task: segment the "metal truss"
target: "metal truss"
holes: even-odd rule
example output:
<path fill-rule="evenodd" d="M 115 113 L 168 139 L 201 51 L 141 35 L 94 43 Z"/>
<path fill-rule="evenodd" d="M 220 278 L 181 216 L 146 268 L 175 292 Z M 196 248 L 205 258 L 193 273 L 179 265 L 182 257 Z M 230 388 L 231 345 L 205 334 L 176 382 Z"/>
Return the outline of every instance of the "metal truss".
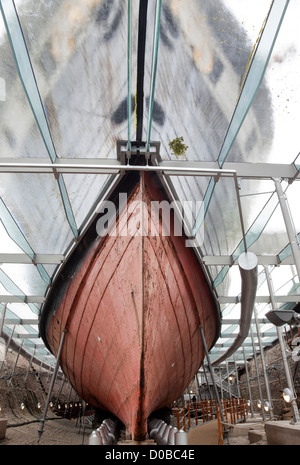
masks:
<path fill-rule="evenodd" d="M 166 176 L 209 176 L 213 177 L 217 180 L 221 177 L 231 177 L 234 175 L 239 178 L 259 180 L 272 180 L 275 178 L 287 180 L 290 183 L 300 179 L 300 175 L 295 163 L 289 164 L 258 163 L 254 164 L 245 162 L 241 163 L 224 162 L 223 168 L 219 168 L 217 162 L 183 161 L 179 160 L 159 161 L 156 166 L 147 165 L 143 166 L 124 164 L 119 159 L 103 159 L 83 158 L 77 159 L 59 158 L 53 163 L 49 163 L 48 159 L 38 158 L 22 159 L 22 161 L 16 161 L 16 159 L 5 158 L 1 158 L 0 165 L 0 173 L 31 173 L 58 174 L 118 174 L 122 172 L 135 170 L 148 171 L 154 171 L 162 174 Z"/>

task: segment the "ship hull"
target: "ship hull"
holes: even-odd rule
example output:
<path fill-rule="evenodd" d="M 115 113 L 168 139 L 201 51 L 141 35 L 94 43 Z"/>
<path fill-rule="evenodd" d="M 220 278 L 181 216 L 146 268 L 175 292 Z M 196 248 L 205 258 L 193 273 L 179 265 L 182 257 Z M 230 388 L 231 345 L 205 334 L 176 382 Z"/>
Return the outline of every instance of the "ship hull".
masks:
<path fill-rule="evenodd" d="M 147 436 L 147 420 L 151 413 L 166 406 L 170 406 L 183 392 L 193 378 L 204 358 L 205 354 L 199 326 L 203 328 L 207 346 L 211 347 L 219 335 L 219 312 L 202 269 L 192 249 L 187 246 L 183 235 L 175 236 L 173 228 L 167 232 L 159 214 L 151 208 L 153 200 L 161 202 L 166 199 L 155 175 L 144 173 L 129 195 L 126 207 L 119 215 L 109 234 L 102 238 L 97 236 L 77 253 L 54 284 L 43 310 L 43 334 L 51 351 L 57 355 L 60 339 L 65 329 L 65 336 L 61 354 L 61 367 L 80 397 L 97 408 L 111 412 L 122 421 L 133 439 L 142 440 Z"/>

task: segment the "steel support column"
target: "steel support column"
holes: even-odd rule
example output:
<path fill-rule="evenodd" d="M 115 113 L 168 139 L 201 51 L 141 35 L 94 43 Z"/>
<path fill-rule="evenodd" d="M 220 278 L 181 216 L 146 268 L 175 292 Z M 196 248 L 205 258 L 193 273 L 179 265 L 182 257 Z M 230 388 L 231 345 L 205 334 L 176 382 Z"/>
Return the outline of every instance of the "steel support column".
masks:
<path fill-rule="evenodd" d="M 221 418 L 223 426 L 223 432 L 225 435 L 226 431 L 225 426 L 225 421 L 222 409 L 222 407 L 218 391 L 215 380 L 213 369 L 210 360 L 210 358 L 206 343 L 205 337 L 203 331 L 202 326 L 199 326 L 202 339 L 205 351 L 207 361 L 214 389 L 216 398 L 220 411 Z"/>
<path fill-rule="evenodd" d="M 240 390 L 239 380 L 237 366 L 236 362 L 236 358 L 237 357 L 233 356 L 234 361 L 234 365 L 236 378 L 237 390 L 238 395 L 239 399 L 241 397 Z"/>
<path fill-rule="evenodd" d="M 35 356 L 36 349 L 35 347 L 30 360 L 29 363 L 26 375 L 24 380 L 25 384 L 26 384 L 30 370 L 34 356 Z"/>
<path fill-rule="evenodd" d="M 248 365 L 245 353 L 245 350 L 243 346 L 243 354 L 245 367 L 246 377 L 248 388 L 249 399 L 250 403 L 251 417 L 254 417 L 253 402 L 251 390 L 251 387 L 249 378 Z"/>
<path fill-rule="evenodd" d="M 231 399 L 231 386 L 229 378 L 229 364 L 227 360 L 226 362 L 227 378 L 229 396 Z"/>
<path fill-rule="evenodd" d="M 44 426 L 49 405 L 52 392 L 57 375 L 60 363 L 60 357 L 63 345 L 66 330 L 64 330 L 61 338 L 60 345 L 58 350 L 56 363 L 52 378 L 51 383 L 48 394 L 46 403 L 43 414 L 43 417 L 40 423 L 40 426 L 38 432 L 38 443 L 40 440 L 44 430 Z"/>
<path fill-rule="evenodd" d="M 261 386 L 260 380 L 259 369 L 258 364 L 256 351 L 254 343 L 254 338 L 251 325 L 250 326 L 250 334 L 252 342 L 253 349 L 253 353 L 255 364 L 256 371 L 257 377 L 259 394 L 260 398 L 259 400 L 263 403 L 263 396 Z M 263 404 L 261 406 L 261 412 L 263 420 L 265 420 L 265 413 L 263 408 Z"/>
<path fill-rule="evenodd" d="M 283 362 L 288 388 L 294 393 L 295 391 L 290 371 L 287 359 L 285 347 L 281 329 L 280 327 L 276 327 Z M 265 267 L 265 273 L 269 290 L 272 306 L 273 310 L 278 308 L 277 304 L 274 298 L 274 294 L 273 283 L 269 271 L 267 267 Z M 299 412 L 295 398 L 292 401 L 292 406 L 294 414 L 294 422 L 297 423 L 300 421 Z"/>
<path fill-rule="evenodd" d="M 12 372 L 10 376 L 10 379 L 8 384 L 12 385 L 12 381 L 19 358 L 21 351 L 22 350 L 24 341 L 22 341 L 21 346 L 20 344 L 19 348 L 16 358 L 14 366 Z"/>
<path fill-rule="evenodd" d="M 260 330 L 257 317 L 257 310 L 255 304 L 254 306 L 254 313 L 257 336 L 260 349 L 261 358 L 264 377 L 267 395 L 269 404 L 270 404 L 270 414 L 271 420 L 273 417 L 273 407 L 270 390 L 269 382 L 266 370 L 266 366 L 265 362 L 264 351 L 261 339 Z"/>
<path fill-rule="evenodd" d="M 4 364 L 8 349 L 12 338 L 15 330 L 15 325 L 14 325 L 11 335 L 10 334 L 9 339 L 6 345 L 5 357 L 2 361 L 0 368 L 0 372 L 1 372 Z"/>

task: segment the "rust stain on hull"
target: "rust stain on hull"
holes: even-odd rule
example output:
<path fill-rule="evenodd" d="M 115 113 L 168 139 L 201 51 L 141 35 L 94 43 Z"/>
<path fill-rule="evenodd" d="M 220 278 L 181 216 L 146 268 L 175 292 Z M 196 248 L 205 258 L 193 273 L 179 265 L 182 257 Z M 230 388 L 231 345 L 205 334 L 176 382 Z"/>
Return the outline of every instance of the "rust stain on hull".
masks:
<path fill-rule="evenodd" d="M 88 245 L 85 251 L 72 261 L 72 266 L 67 266 L 62 278 L 57 280 L 43 310 L 45 333 L 48 346 L 56 355 L 63 328 L 67 329 L 61 356 L 61 367 L 77 392 L 83 399 L 100 409 L 108 410 L 120 419 L 131 433 L 132 439 L 143 440 L 147 433 L 147 419 L 153 411 L 169 405 L 179 397 L 193 378 L 204 358 L 204 351 L 200 333 L 197 329 L 202 324 L 208 347 L 212 345 L 218 335 L 219 313 L 200 265 L 191 249 L 186 247 L 184 236 L 163 236 L 160 230 L 162 226 L 158 221 L 157 235 L 142 234 L 152 226 L 153 220 L 150 216 L 150 201 L 155 200 L 164 200 L 164 195 L 155 175 L 146 172 L 134 189 L 129 199 L 129 204 L 142 200 L 147 207 L 140 217 L 132 213 L 128 218 L 128 224 L 136 231 L 136 235 L 107 236 L 103 239 L 97 238 Z M 117 225 L 125 224 L 121 212 Z"/>

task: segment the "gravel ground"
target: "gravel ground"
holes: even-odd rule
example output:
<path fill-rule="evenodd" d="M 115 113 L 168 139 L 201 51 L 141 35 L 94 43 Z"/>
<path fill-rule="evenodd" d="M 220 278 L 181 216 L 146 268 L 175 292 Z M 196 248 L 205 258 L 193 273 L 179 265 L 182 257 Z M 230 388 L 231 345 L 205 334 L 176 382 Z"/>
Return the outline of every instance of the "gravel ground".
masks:
<path fill-rule="evenodd" d="M 39 442 L 39 437 L 38 430 L 40 426 L 39 422 L 7 428 L 5 439 L 0 440 L 0 445 L 78 445 L 88 444 L 88 435 L 92 432 L 90 428 L 86 429 L 86 434 L 83 435 L 83 429 L 79 427 L 75 420 L 59 419 L 48 420 L 45 424 L 43 433 Z"/>

